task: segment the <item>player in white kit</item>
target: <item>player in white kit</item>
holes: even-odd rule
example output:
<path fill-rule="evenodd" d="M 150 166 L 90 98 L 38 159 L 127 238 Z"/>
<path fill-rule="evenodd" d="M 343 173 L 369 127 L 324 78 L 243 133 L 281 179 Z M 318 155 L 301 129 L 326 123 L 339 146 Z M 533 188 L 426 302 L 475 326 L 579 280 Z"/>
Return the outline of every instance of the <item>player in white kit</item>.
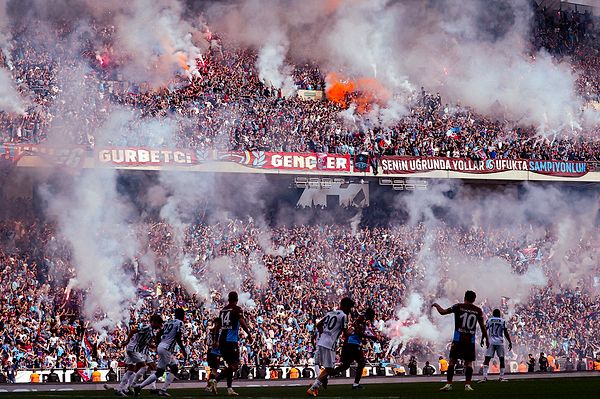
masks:
<path fill-rule="evenodd" d="M 124 345 L 126 350 L 125 357 L 126 371 L 121 380 L 120 384 L 115 390 L 116 395 L 126 396 L 130 389 L 145 372 L 147 369 L 146 359 L 150 348 L 153 344 L 155 337 L 154 330 L 158 329 L 162 326 L 163 320 L 159 315 L 151 315 L 149 325 L 133 326 L 130 331 Z M 105 383 L 105 389 L 110 389 Z"/>
<path fill-rule="evenodd" d="M 496 353 L 499 358 L 500 364 L 500 382 L 508 381 L 504 378 L 505 368 L 505 361 L 504 338 L 506 338 L 508 345 L 508 350 L 512 351 L 512 342 L 507 329 L 505 320 L 501 317 L 501 313 L 499 309 L 494 309 L 492 316 L 486 323 L 486 328 L 489 336 L 490 344 L 486 352 L 483 367 L 483 379 L 478 382 L 487 382 L 488 379 L 489 363 Z M 481 344 L 483 347 L 483 342 Z"/>
<path fill-rule="evenodd" d="M 179 308 L 175 310 L 175 318 L 165 323 L 157 336 L 158 345 L 157 350 L 158 359 L 156 372 L 148 377 L 144 382 L 134 387 L 135 394 L 139 395 L 141 389 L 151 384 L 163 375 L 168 367 L 169 372 L 165 378 L 165 382 L 163 386 L 158 392 L 158 396 L 170 396 L 166 391 L 173 381 L 178 372 L 178 362 L 174 354 L 175 346 L 178 345 L 183 353 L 184 361 L 187 359 L 187 353 L 183 343 L 184 327 L 183 323 L 185 315 L 183 309 Z"/>
<path fill-rule="evenodd" d="M 315 363 L 320 365 L 323 368 L 320 374 L 308 390 L 307 393 L 312 396 L 318 396 L 318 389 L 322 386 L 327 387 L 328 376 L 332 374 L 335 366 L 337 342 L 341 335 L 346 332 L 348 324 L 348 316 L 354 305 L 354 301 L 347 297 L 341 300 L 339 309 L 327 313 L 324 318 L 319 321 L 316 326 L 319 333 L 315 355 Z"/>

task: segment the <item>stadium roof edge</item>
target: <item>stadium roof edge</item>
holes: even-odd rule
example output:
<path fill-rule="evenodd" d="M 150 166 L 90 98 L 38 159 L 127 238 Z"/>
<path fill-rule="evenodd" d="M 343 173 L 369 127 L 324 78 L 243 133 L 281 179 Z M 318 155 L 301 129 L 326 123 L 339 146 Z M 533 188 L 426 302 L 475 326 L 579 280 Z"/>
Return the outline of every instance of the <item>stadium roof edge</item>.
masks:
<path fill-rule="evenodd" d="M 582 12 L 588 11 L 597 16 L 600 11 L 600 2 L 597 0 L 535 0 L 537 4 L 541 7 L 545 7 L 551 10 L 558 10 L 562 9 L 569 10 L 576 10 Z"/>

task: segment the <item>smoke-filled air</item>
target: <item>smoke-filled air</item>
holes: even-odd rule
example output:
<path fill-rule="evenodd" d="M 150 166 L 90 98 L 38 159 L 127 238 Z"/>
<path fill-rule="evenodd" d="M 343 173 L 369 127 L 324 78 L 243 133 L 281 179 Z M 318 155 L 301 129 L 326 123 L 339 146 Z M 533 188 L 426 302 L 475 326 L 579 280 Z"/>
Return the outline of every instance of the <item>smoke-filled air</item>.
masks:
<path fill-rule="evenodd" d="M 528 353 L 552 355 L 551 369 L 599 358 L 598 319 L 600 312 L 600 135 L 600 45 L 598 7 L 527 0 L 128 0 L 0 0 L 0 229 L 1 377 L 9 371 L 27 383 L 33 370 L 81 370 L 81 379 L 106 382 L 118 394 L 138 393 L 158 380 L 161 396 L 175 379 L 206 379 L 212 393 L 233 374 L 265 378 L 261 370 L 297 368 L 313 394 L 348 362 L 334 353 L 356 344 L 368 365 L 392 374 L 411 373 L 413 355 L 421 375 L 427 360 L 439 374 L 439 356 L 454 362 L 457 351 L 467 337 L 477 344 L 476 368 L 487 360 L 479 343 L 485 328 L 464 333 L 443 310 L 451 308 L 458 321 L 466 290 L 476 291 L 475 312 L 488 322 L 497 308 L 513 341 L 506 355 L 507 373 L 529 365 Z M 158 358 L 158 370 L 139 372 L 152 361 L 133 361 L 131 342 L 142 347 L 141 331 L 158 314 L 166 327 L 150 327 L 143 359 Z M 355 303 L 347 313 L 347 331 L 324 325 L 346 296 Z M 212 372 L 209 351 L 218 347 L 227 367 Z M 235 342 L 241 372 L 224 349 Z M 336 365 L 325 365 L 331 355 Z"/>

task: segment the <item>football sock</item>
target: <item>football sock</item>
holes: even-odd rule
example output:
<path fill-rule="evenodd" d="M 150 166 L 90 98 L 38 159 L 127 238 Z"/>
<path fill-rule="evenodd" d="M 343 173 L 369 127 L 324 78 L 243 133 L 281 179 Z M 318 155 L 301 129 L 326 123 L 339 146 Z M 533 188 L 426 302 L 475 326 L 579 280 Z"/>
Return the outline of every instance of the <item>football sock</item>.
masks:
<path fill-rule="evenodd" d="M 473 372 L 473 368 L 470 366 L 466 367 L 465 368 L 465 373 L 466 383 L 469 385 L 472 379 Z"/>
<path fill-rule="evenodd" d="M 355 384 L 357 385 L 359 384 L 363 373 L 364 367 L 365 366 L 359 365 L 356 370 L 355 379 Z"/>
<path fill-rule="evenodd" d="M 140 387 L 143 388 L 149 385 L 157 380 L 157 377 L 155 373 L 153 373 L 145 380 L 140 384 Z"/>
<path fill-rule="evenodd" d="M 135 374 L 133 372 L 133 371 L 128 370 L 123 376 L 118 388 L 119 390 L 123 390 L 128 386 L 130 377 Z"/>
<path fill-rule="evenodd" d="M 129 388 L 142 378 L 147 370 L 148 366 L 144 366 L 136 372 L 130 380 L 127 386 Z"/>
<path fill-rule="evenodd" d="M 170 372 L 166 374 L 165 381 L 165 382 L 162 389 L 166 391 L 171 384 L 174 380 L 176 375 Z"/>
<path fill-rule="evenodd" d="M 487 365 L 483 365 L 483 374 L 484 378 L 487 378 L 489 369 L 489 366 Z"/>
<path fill-rule="evenodd" d="M 500 368 L 500 377 L 503 377 L 505 373 L 505 368 Z"/>
<path fill-rule="evenodd" d="M 229 372 L 226 379 L 227 384 L 227 388 L 231 389 L 232 388 L 233 372 Z"/>
<path fill-rule="evenodd" d="M 225 368 L 216 376 L 215 380 L 218 382 L 219 382 L 224 378 L 226 378 L 229 373 L 229 368 Z"/>
<path fill-rule="evenodd" d="M 455 367 L 454 365 L 450 365 L 448 366 L 447 375 L 447 382 L 451 384 L 453 380 L 453 378 Z"/>

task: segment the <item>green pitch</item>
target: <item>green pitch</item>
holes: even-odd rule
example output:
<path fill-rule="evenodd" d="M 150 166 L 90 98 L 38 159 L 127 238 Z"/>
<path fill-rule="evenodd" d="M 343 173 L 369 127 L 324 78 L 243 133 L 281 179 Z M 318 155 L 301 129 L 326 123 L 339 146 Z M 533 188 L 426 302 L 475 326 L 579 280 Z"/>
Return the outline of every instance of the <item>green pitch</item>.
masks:
<path fill-rule="evenodd" d="M 326 398 L 348 398 L 352 397 L 369 398 L 396 398 L 403 399 L 426 398 L 483 398 L 487 399 L 502 398 L 512 399 L 519 398 L 541 398 L 545 399 L 556 398 L 591 398 L 600 397 L 600 376 L 584 378 L 558 378 L 543 380 L 515 380 L 504 383 L 491 381 L 486 384 L 474 384 L 475 392 L 467 392 L 463 391 L 464 383 L 458 382 L 454 384 L 454 392 L 439 392 L 438 389 L 444 384 L 437 382 L 386 384 L 369 384 L 368 378 L 364 381 L 365 391 L 352 390 L 350 384 L 331 386 L 326 390 L 321 391 L 319 397 Z M 242 398 L 307 398 L 305 387 L 270 387 L 266 388 L 235 388 Z M 9 395 L 15 398 L 84 398 L 88 399 L 101 398 L 117 398 L 112 392 L 89 391 L 83 392 L 59 392 L 13 393 Z M 185 398 L 194 399 L 214 396 L 199 389 L 174 389 L 169 391 L 174 398 Z M 144 391 L 139 398 L 158 398 Z M 220 388 L 218 397 L 227 397 L 225 388 Z"/>

